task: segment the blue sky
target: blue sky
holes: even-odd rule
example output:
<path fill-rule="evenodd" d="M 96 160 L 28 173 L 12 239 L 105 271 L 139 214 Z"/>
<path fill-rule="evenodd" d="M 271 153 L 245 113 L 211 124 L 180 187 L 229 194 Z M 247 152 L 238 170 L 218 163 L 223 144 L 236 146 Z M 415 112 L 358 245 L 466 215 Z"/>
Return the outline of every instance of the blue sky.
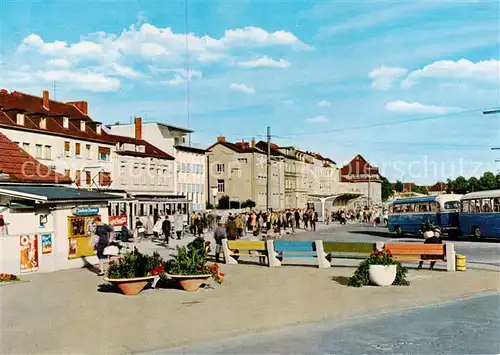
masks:
<path fill-rule="evenodd" d="M 29 1 L 24 2 L 0 0 L 1 46 L 0 87 L 38 94 L 44 89 L 52 90 L 55 80 L 57 100 L 88 100 L 91 117 L 105 123 L 126 122 L 132 115 L 187 127 L 186 83 L 189 76 L 190 127 L 196 131 L 191 138 L 196 145 L 209 146 L 219 134 L 234 140 L 262 139 L 269 124 L 278 144 L 293 145 L 328 156 L 341 164 L 359 153 L 379 167 L 388 178 L 430 184 L 439 179 L 498 170 L 493 161 L 499 157 L 489 148 L 500 144 L 500 116 L 482 116 L 481 109 L 500 106 L 499 43 L 499 3 L 495 1 L 264 1 L 188 1 L 189 72 L 186 71 L 186 18 L 184 1 Z"/>

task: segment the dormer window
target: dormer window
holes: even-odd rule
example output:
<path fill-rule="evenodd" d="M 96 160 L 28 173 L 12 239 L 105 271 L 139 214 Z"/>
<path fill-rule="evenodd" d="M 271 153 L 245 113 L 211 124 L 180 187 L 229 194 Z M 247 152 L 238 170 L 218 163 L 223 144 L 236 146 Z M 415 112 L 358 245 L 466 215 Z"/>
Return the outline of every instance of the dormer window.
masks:
<path fill-rule="evenodd" d="M 101 124 L 97 124 L 96 127 L 96 132 L 99 136 L 101 133 Z"/>
<path fill-rule="evenodd" d="M 40 129 L 46 129 L 47 127 L 47 118 L 43 117 L 40 119 L 40 123 L 39 125 Z"/>
<path fill-rule="evenodd" d="M 68 129 L 69 127 L 69 118 L 67 117 L 63 117 L 63 128 Z"/>
<path fill-rule="evenodd" d="M 17 113 L 16 118 L 16 122 L 19 126 L 20 125 L 24 126 L 25 117 L 23 113 Z"/>
<path fill-rule="evenodd" d="M 86 122 L 84 121 L 80 121 L 80 130 L 83 132 L 85 132 L 86 126 Z"/>

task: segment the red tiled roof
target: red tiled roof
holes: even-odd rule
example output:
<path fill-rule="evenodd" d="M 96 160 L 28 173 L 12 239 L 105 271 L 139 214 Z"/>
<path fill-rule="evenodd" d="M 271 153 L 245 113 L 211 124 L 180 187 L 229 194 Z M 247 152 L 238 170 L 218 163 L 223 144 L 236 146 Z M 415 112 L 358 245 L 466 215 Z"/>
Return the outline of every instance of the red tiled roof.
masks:
<path fill-rule="evenodd" d="M 253 153 L 251 152 L 265 154 L 265 152 L 260 150 L 261 149 L 253 148 L 251 147 L 249 143 L 247 147 L 246 145 L 241 143 L 232 143 L 225 141 L 219 141 L 207 148 L 207 151 L 209 151 L 214 147 L 219 144 L 224 146 L 229 149 L 239 153 Z"/>
<path fill-rule="evenodd" d="M 341 168 L 341 175 L 359 175 L 368 173 L 377 174 L 379 173 L 379 169 L 371 166 L 362 156 L 358 154 L 358 155 L 351 160 L 348 164 Z"/>
<path fill-rule="evenodd" d="M 95 123 L 100 123 L 92 120 L 89 116 L 84 114 L 76 107 L 72 104 L 49 100 L 49 109 L 47 110 L 43 105 L 43 98 L 15 91 L 10 93 L 0 91 L 0 126 L 21 130 L 72 138 L 112 145 L 119 143 L 128 143 L 145 146 L 145 153 L 140 153 L 145 157 L 151 157 L 159 159 L 173 160 L 174 158 L 167 153 L 145 141 L 132 138 L 109 134 L 102 130 L 101 134 L 97 134 L 95 127 Z M 16 114 L 22 111 L 25 115 L 25 121 L 23 126 L 17 125 L 16 120 Z M 63 127 L 63 115 L 70 118 L 69 126 L 67 129 Z M 42 117 L 46 117 L 46 129 L 40 128 L 40 121 Z M 87 123 L 84 132 L 80 128 L 80 121 L 84 119 Z M 139 156 L 134 152 L 122 151 L 119 154 Z"/>
<path fill-rule="evenodd" d="M 438 192 L 446 191 L 447 189 L 448 184 L 443 182 L 437 182 L 437 183 L 431 186 L 428 186 L 426 187 L 427 191 Z"/>
<path fill-rule="evenodd" d="M 0 154 L 0 173 L 7 174 L 11 182 L 53 183 L 72 183 L 71 179 L 55 172 L 39 162 L 17 145 L 11 141 L 4 135 L 0 132 L 0 150 L 2 154 Z"/>

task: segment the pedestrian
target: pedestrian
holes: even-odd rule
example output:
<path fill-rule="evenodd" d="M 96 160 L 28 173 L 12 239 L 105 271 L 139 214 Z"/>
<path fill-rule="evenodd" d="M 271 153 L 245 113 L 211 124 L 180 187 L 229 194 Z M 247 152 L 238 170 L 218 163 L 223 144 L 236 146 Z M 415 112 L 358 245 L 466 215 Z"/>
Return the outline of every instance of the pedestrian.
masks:
<path fill-rule="evenodd" d="M 222 240 L 227 238 L 227 234 L 226 229 L 223 224 L 219 222 L 214 232 L 214 238 L 216 243 L 215 258 L 216 262 L 220 262 L 220 254 L 222 250 Z"/>
<path fill-rule="evenodd" d="M 154 236 L 154 230 L 153 232 L 154 226 L 154 222 L 152 214 L 147 217 L 147 219 L 145 227 L 145 238 L 150 238 L 152 239 L 153 234 Z"/>
<path fill-rule="evenodd" d="M 434 235 L 425 239 L 424 244 L 442 244 L 441 235 L 441 231 L 439 227 L 434 228 Z M 425 260 L 431 260 L 436 258 L 436 256 L 434 255 L 421 255 L 421 261 L 419 262 L 418 269 L 421 269 Z M 430 265 L 429 270 L 433 270 L 433 269 L 435 265 L 436 261 L 430 261 Z"/>
<path fill-rule="evenodd" d="M 97 256 L 99 260 L 100 271 L 99 276 L 104 276 L 104 260 L 108 258 L 104 254 L 104 249 L 109 245 L 110 233 L 114 231 L 110 226 L 103 223 L 100 216 L 96 216 L 94 219 L 95 229 L 95 234 L 97 238 L 95 247 L 97 252 Z"/>
<path fill-rule="evenodd" d="M 176 233 L 177 239 L 178 240 L 180 240 L 182 235 L 182 233 L 184 226 L 183 222 L 182 215 L 180 215 L 179 211 L 177 211 L 174 218 L 174 228 Z"/>
<path fill-rule="evenodd" d="M 315 231 L 316 229 L 317 215 L 317 213 L 315 212 L 311 212 L 311 231 Z"/>
<path fill-rule="evenodd" d="M 165 217 L 162 223 L 161 228 L 165 239 L 165 243 L 168 247 L 169 244 L 169 241 L 171 229 L 171 223 L 167 215 Z"/>
<path fill-rule="evenodd" d="M 235 220 L 235 227 L 236 225 L 237 235 L 238 239 L 242 237 L 243 233 L 244 226 L 241 214 L 237 214 Z"/>
<path fill-rule="evenodd" d="M 300 214 L 298 210 L 295 210 L 294 215 L 295 221 L 295 225 L 296 229 L 300 229 Z"/>

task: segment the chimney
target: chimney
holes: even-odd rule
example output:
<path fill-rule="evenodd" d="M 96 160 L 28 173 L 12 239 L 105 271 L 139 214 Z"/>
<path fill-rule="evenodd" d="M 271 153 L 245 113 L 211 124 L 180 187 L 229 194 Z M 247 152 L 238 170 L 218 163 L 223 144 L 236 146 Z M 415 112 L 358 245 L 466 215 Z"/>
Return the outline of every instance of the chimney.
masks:
<path fill-rule="evenodd" d="M 43 93 L 43 107 L 47 110 L 49 110 L 49 92 L 46 90 L 44 90 Z"/>
<path fill-rule="evenodd" d="M 256 143 L 255 138 L 252 138 L 251 143 L 252 148 L 255 148 L 256 147 Z"/>
<path fill-rule="evenodd" d="M 74 106 L 82 113 L 86 115 L 88 115 L 88 102 L 86 101 L 76 101 L 72 102 L 67 102 L 67 104 L 70 104 Z"/>
<path fill-rule="evenodd" d="M 226 143 L 226 139 L 225 136 L 219 136 L 217 139 L 217 143 Z"/>
<path fill-rule="evenodd" d="M 140 140 L 142 140 L 142 118 L 140 117 L 136 117 L 134 118 L 135 130 L 135 139 Z"/>

